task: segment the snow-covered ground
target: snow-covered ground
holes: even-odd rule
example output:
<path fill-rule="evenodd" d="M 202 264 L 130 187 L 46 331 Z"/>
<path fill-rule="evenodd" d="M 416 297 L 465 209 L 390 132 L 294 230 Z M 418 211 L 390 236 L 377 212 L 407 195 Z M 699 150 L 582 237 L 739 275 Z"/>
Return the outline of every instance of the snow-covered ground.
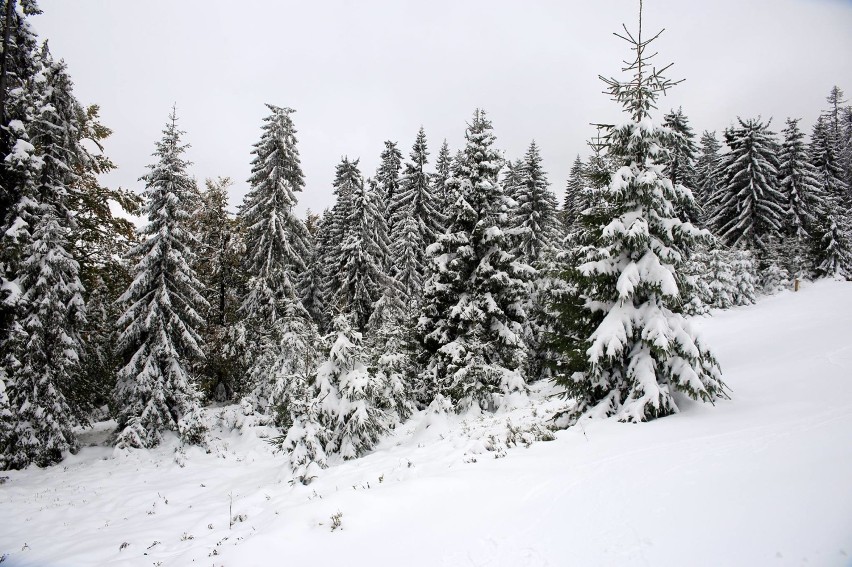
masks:
<path fill-rule="evenodd" d="M 113 458 L 112 448 L 93 445 L 55 467 L 4 473 L 9 479 L 0 486 L 0 552 L 4 566 L 162 565 L 167 566 L 368 565 L 423 566 L 702 565 L 852 565 L 852 283 L 822 282 L 762 300 L 759 304 L 696 320 L 719 358 L 734 399 L 710 406 L 679 399 L 683 413 L 639 426 L 603 420 L 556 433 L 553 441 L 512 448 L 502 446 L 509 427 L 520 428 L 562 405 L 540 387 L 529 401 L 496 416 L 444 417 L 420 413 L 366 458 L 333 465 L 309 486 L 292 485 L 284 462 L 259 436 L 268 432 L 260 427 L 230 432 L 233 407 L 210 410 L 223 418 L 207 453 L 198 447 L 178 453 L 174 444 Z M 84 443 L 101 443 L 110 423 L 85 433 Z"/>

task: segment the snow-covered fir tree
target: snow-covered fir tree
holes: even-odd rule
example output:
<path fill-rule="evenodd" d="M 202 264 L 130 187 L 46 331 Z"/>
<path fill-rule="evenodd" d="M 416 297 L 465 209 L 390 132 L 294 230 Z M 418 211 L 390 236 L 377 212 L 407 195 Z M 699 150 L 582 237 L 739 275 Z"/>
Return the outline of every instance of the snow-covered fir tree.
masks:
<path fill-rule="evenodd" d="M 435 241 L 444 224 L 443 215 L 438 206 L 428 174 L 425 170 L 428 159 L 428 152 L 425 132 L 421 126 L 404 168 L 396 198 L 391 208 L 394 212 L 390 224 L 394 227 L 391 242 L 392 275 L 399 285 L 404 295 L 403 299 L 413 310 L 419 301 L 426 272 L 425 250 L 428 245 Z"/>
<path fill-rule="evenodd" d="M 451 175 L 452 158 L 447 141 L 444 139 L 435 162 L 435 171 L 431 177 L 431 182 L 438 209 L 444 213 L 449 210 L 449 207 L 453 199 L 448 193 L 446 184 Z M 447 220 L 445 217 L 441 232 L 446 225 Z"/>
<path fill-rule="evenodd" d="M 396 142 L 384 141 L 385 148 L 380 155 L 380 163 L 375 176 L 379 187 L 382 192 L 384 201 L 387 205 L 386 216 L 386 224 L 390 233 L 392 233 L 395 221 L 400 215 L 398 209 L 400 205 L 398 197 L 401 181 L 400 177 L 402 165 L 402 153 L 398 148 Z"/>
<path fill-rule="evenodd" d="M 820 232 L 821 236 L 818 243 L 815 271 L 818 276 L 827 277 L 841 277 L 847 279 L 852 279 L 852 249 L 849 244 L 850 240 L 849 233 L 840 223 L 843 219 L 843 214 L 849 214 L 839 205 L 836 210 L 828 214 L 824 221 L 823 227 Z"/>
<path fill-rule="evenodd" d="M 811 162 L 818 171 L 822 190 L 829 196 L 833 198 L 836 202 L 845 206 L 852 204 L 847 186 L 843 178 L 844 177 L 837 148 L 838 146 L 832 126 L 826 115 L 819 117 L 813 128 L 809 150 Z"/>
<path fill-rule="evenodd" d="M 616 416 L 623 421 L 644 421 L 679 411 L 673 394 L 679 390 L 692 398 L 710 402 L 726 394 L 717 362 L 680 312 L 682 269 L 687 250 L 710 235 L 677 218 L 677 209 L 691 198 L 687 189 L 674 184 L 663 174 L 665 130 L 654 125 L 650 115 L 659 94 L 673 84 L 648 65 L 645 52 L 651 40 L 643 38 L 640 18 L 639 33 L 625 36 L 636 56 L 628 70 L 634 73 L 629 80 L 605 79 L 609 92 L 629 116 L 628 122 L 609 131 L 609 154 L 620 163 L 608 186 L 601 190 L 601 204 L 584 217 L 592 245 L 581 253 L 582 264 L 569 272 L 575 279 L 581 304 L 590 314 L 580 318 L 577 324 L 595 329 L 565 354 L 565 363 L 557 379 L 577 402 L 567 419 L 569 424 L 583 416 Z"/>
<path fill-rule="evenodd" d="M 719 190 L 721 180 L 720 161 L 721 143 L 717 140 L 715 132 L 705 131 L 701 135 L 699 153 L 696 159 L 695 170 L 695 186 L 693 190 L 693 196 L 700 213 L 700 226 L 707 225 L 708 216 L 712 213 L 708 204 L 709 199 Z"/>
<path fill-rule="evenodd" d="M 512 212 L 511 226 L 515 229 L 518 249 L 521 261 L 534 266 L 538 263 L 546 249 L 558 239 L 557 203 L 555 195 L 550 190 L 546 174 L 542 167 L 542 159 L 537 145 L 533 140 L 524 157 L 515 167 L 517 178 L 514 188 L 514 206 Z"/>
<path fill-rule="evenodd" d="M 573 162 L 566 185 L 561 214 L 565 231 L 573 231 L 578 220 L 580 212 L 585 209 L 585 204 L 582 193 L 585 185 L 584 170 L 584 165 L 579 153 Z"/>
<path fill-rule="evenodd" d="M 204 287 L 203 294 L 209 305 L 203 314 L 205 321 L 202 332 L 205 345 L 205 359 L 202 371 L 201 383 L 203 392 L 207 397 L 220 401 L 233 399 L 235 394 L 242 391 L 245 368 L 233 345 L 233 333 L 237 320 L 237 312 L 245 282 L 240 264 L 243 245 L 238 223 L 228 211 L 228 190 L 232 184 L 230 178 L 206 179 L 206 190 L 201 194 L 200 205 L 194 219 L 198 241 L 194 266 Z"/>
<path fill-rule="evenodd" d="M 20 296 L 20 287 L 17 282 L 21 259 L 21 248 L 28 236 L 22 217 L 22 192 L 28 181 L 32 166 L 34 148 L 30 142 L 25 126 L 29 121 L 33 110 L 31 85 L 37 68 L 34 56 L 38 38 L 30 25 L 29 17 L 41 13 L 35 0 L 20 0 L 16 7 L 6 1 L 0 11 L 0 28 L 4 31 L 2 52 L 3 64 L 0 70 L 0 159 L 4 165 L 0 169 L 0 388 L 5 391 L 10 371 L 17 363 L 13 353 L 15 346 L 11 336 L 20 332 L 17 322 L 16 304 Z M 12 448 L 12 437 L 4 436 L 3 431 L 10 431 L 14 418 L 12 409 L 8 405 L 0 408 L 0 471 L 10 465 L 4 457 Z"/>
<path fill-rule="evenodd" d="M 818 172 L 818 178 L 825 201 L 826 213 L 815 235 L 816 240 L 815 245 L 816 250 L 815 269 L 817 275 L 849 278 L 852 273 L 852 226 L 852 214 L 849 209 L 852 204 L 837 154 L 837 144 L 830 121 L 826 115 L 822 115 L 814 126 L 809 150 L 811 162 Z"/>
<path fill-rule="evenodd" d="M 522 162 L 520 159 L 516 160 L 507 160 L 505 162 L 501 182 L 503 193 L 505 197 L 511 200 L 515 200 L 515 194 L 518 187 L 521 182 L 521 168 Z"/>
<path fill-rule="evenodd" d="M 844 173 L 844 180 L 847 187 L 852 192 L 852 106 L 847 106 L 842 109 L 841 116 L 841 121 L 840 158 Z"/>
<path fill-rule="evenodd" d="M 330 321 L 343 311 L 345 305 L 337 305 L 336 301 L 339 297 L 339 291 L 344 282 L 345 270 L 348 259 L 344 253 L 343 246 L 349 234 L 352 215 L 352 197 L 357 186 L 363 186 L 364 181 L 358 166 L 359 160 L 350 160 L 344 156 L 336 168 L 335 179 L 333 183 L 333 190 L 336 200 L 324 221 L 327 225 L 326 239 L 328 243 L 322 250 L 325 278 L 324 289 L 326 317 Z"/>
<path fill-rule="evenodd" d="M 406 303 L 401 292 L 397 289 L 397 285 L 387 285 L 382 296 L 377 302 L 368 322 L 366 335 L 371 362 L 370 367 L 385 389 L 380 400 L 381 408 L 388 413 L 391 424 L 400 423 L 409 417 L 415 408 L 412 401 L 411 385 L 417 382 L 417 366 L 415 358 L 414 321 L 410 304 Z"/>
<path fill-rule="evenodd" d="M 291 356 L 298 350 L 295 345 L 301 341 L 310 342 L 308 336 L 316 333 L 313 322 L 300 301 L 299 285 L 309 261 L 311 238 L 303 221 L 295 214 L 296 196 L 304 185 L 291 109 L 267 105 L 272 114 L 265 118 L 260 141 L 255 146 L 250 181 L 251 187 L 238 216 L 243 227 L 246 256 L 244 268 L 248 283 L 248 292 L 240 306 L 240 314 L 243 318 L 251 361 L 247 374 L 249 393 L 246 399 L 255 409 L 265 413 L 274 413 L 284 402 L 287 371 L 281 370 L 281 360 Z"/>
<path fill-rule="evenodd" d="M 789 240 L 787 264 L 789 270 L 800 277 L 810 271 L 810 250 L 811 242 L 825 213 L 825 197 L 822 193 L 817 171 L 810 162 L 803 134 L 798 126 L 799 119 L 788 119 L 783 133 L 784 139 L 779 160 L 779 181 L 786 205 L 785 235 Z"/>
<path fill-rule="evenodd" d="M 300 295 L 302 303 L 306 310 L 321 330 L 326 324 L 325 312 L 327 300 L 325 283 L 327 278 L 325 273 L 326 263 L 326 256 L 331 246 L 329 239 L 330 219 L 330 213 L 327 208 L 322 215 L 317 217 L 310 244 L 311 244 L 307 267 L 300 281 Z"/>
<path fill-rule="evenodd" d="M 386 243 L 382 237 L 386 229 L 377 203 L 381 198 L 381 190 L 377 185 L 358 179 L 351 195 L 350 216 L 347 223 L 349 230 L 341 248 L 344 262 L 340 286 L 333 302 L 336 308 L 351 315 L 352 324 L 359 333 L 364 331 L 375 304 L 381 295 L 383 286 L 387 284 L 387 276 L 384 269 L 388 252 Z"/>
<path fill-rule="evenodd" d="M 670 137 L 668 143 L 668 155 L 665 160 L 665 173 L 674 185 L 680 184 L 692 191 L 696 183 L 696 176 L 695 167 L 698 150 L 695 140 L 695 134 L 687 118 L 684 114 L 682 108 L 678 108 L 677 112 L 673 110 L 664 116 L 663 126 L 669 129 Z M 682 212 L 687 220 L 695 224 L 699 220 L 700 209 L 694 198 L 688 207 Z"/>
<path fill-rule="evenodd" d="M 203 358 L 203 346 L 199 332 L 203 319 L 200 312 L 208 306 L 201 292 L 203 287 L 191 265 L 196 240 L 187 228 L 190 218 L 185 204 L 192 198 L 194 183 L 185 170 L 189 164 L 182 156 L 188 146 L 181 144 L 182 131 L 178 130 L 176 113 L 173 109 L 154 154 L 158 161 L 142 179 L 145 183 L 145 212 L 149 223 L 142 229 L 143 239 L 131 252 L 136 261 L 131 285 L 119 299 L 126 309 L 117 322 L 119 331 L 118 346 L 125 363 L 119 372 L 114 397 L 118 423 L 116 445 L 122 448 L 143 448 L 158 445 L 164 430 L 178 431 L 184 442 L 199 442 L 203 430 L 197 393 L 192 372 L 193 365 Z"/>
<path fill-rule="evenodd" d="M 289 388 L 293 396 L 289 406 L 293 421 L 284 435 L 272 441 L 288 454 L 289 463 L 295 477 L 303 484 L 309 484 L 327 465 L 327 457 L 325 447 L 329 437 L 329 433 L 322 423 L 318 399 L 315 394 L 313 384 L 300 375 L 291 377 Z"/>
<path fill-rule="evenodd" d="M 491 124 L 483 111 L 477 109 L 465 134 L 466 146 L 458 165 L 458 174 L 448 183 L 458 196 L 449 212 L 448 228 L 428 250 L 432 273 L 425 287 L 422 313 L 418 325 L 418 332 L 426 352 L 427 371 L 431 381 L 431 395 L 440 394 L 449 398 L 461 409 L 476 405 L 486 409 L 498 407 L 506 394 L 525 388 L 520 371 L 525 362 L 524 328 L 526 317 L 521 300 L 526 292 L 525 279 L 529 267 L 520 262 L 504 229 L 507 222 L 503 208 L 504 197 L 497 178 L 501 165 L 500 155 L 495 148 Z"/>
<path fill-rule="evenodd" d="M 709 223 L 713 231 L 728 247 L 744 247 L 764 255 L 769 240 L 781 236 L 784 224 L 786 211 L 784 197 L 778 186 L 778 148 L 768 124 L 756 119 L 743 120 L 738 118 L 739 126 L 729 128 L 725 133 L 725 139 L 730 151 L 723 158 L 721 184 L 715 195 L 711 196 L 709 205 L 712 210 Z"/>
<path fill-rule="evenodd" d="M 59 462 L 65 450 L 75 452 L 78 446 L 72 427 L 77 423 L 86 423 L 90 401 L 73 393 L 76 386 L 81 389 L 81 361 L 85 351 L 79 334 L 86 321 L 84 291 L 79 275 L 79 265 L 72 255 L 75 223 L 71 210 L 71 196 L 79 184 L 77 172 L 85 157 L 85 150 L 80 146 L 76 115 L 79 105 L 73 96 L 71 82 L 63 62 L 54 61 L 45 44 L 37 55 L 39 70 L 32 84 L 31 114 L 25 126 L 32 151 L 27 159 L 25 181 L 20 190 L 20 202 L 16 210 L 22 223 L 17 239 L 21 256 L 16 282 L 20 290 L 16 305 L 17 324 L 10 338 L 7 383 L 11 410 L 15 416 L 10 464 L 15 469 L 33 462 L 41 466 Z"/>
<path fill-rule="evenodd" d="M 254 146 L 250 189 L 239 212 L 239 218 L 242 225 L 247 255 L 244 268 L 248 279 L 248 292 L 240 307 L 241 316 L 250 320 L 249 326 L 261 335 L 272 330 L 296 296 L 296 282 L 305 269 L 309 254 L 309 235 L 303 221 L 295 214 L 296 194 L 302 191 L 304 185 L 291 109 L 267 105 L 271 113 L 264 119 L 261 140 Z"/>
<path fill-rule="evenodd" d="M 389 428 L 388 414 L 380 407 L 387 404 L 381 399 L 385 391 L 384 384 L 368 369 L 366 352 L 362 340 L 362 334 L 354 330 L 346 315 L 340 315 L 333 321 L 332 330 L 326 340 L 330 345 L 328 357 L 319 367 L 316 378 L 321 423 L 328 430 L 328 439 L 325 449 L 327 454 L 336 453 L 346 459 L 356 458 L 368 451 Z"/>
<path fill-rule="evenodd" d="M 547 293 L 550 265 L 555 253 L 555 244 L 559 240 L 560 228 L 557 216 L 557 203 L 555 195 L 550 190 L 546 174 L 542 167 L 542 161 L 538 147 L 533 140 L 525 155 L 515 166 L 518 179 L 514 187 L 514 199 L 510 212 L 510 227 L 519 260 L 533 268 L 526 277 L 528 289 L 527 296 L 524 300 L 524 308 L 527 314 L 527 327 L 525 333 L 528 354 L 526 368 L 527 379 L 532 382 L 542 375 L 541 349 L 543 334 L 549 326 L 551 318 L 544 303 Z"/>

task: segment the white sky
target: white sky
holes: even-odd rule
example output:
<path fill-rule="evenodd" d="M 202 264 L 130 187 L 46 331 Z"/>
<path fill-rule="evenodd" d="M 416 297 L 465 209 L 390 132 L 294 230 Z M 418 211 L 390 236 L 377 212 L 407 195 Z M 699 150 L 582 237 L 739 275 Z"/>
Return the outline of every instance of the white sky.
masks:
<path fill-rule="evenodd" d="M 560 196 L 575 154 L 587 154 L 585 142 L 593 132 L 589 122 L 619 122 L 619 107 L 604 95 L 598 74 L 619 75 L 622 60 L 629 56 L 626 44 L 612 35 L 624 22 L 635 29 L 637 0 L 410 0 L 361 1 L 153 0 L 125 3 L 114 0 L 39 0 L 44 14 L 31 19 L 36 30 L 68 64 L 79 100 L 101 105 L 103 122 L 114 131 L 106 150 L 118 167 L 105 181 L 137 190 L 172 104 L 176 102 L 195 177 L 230 176 L 236 181 L 230 201 L 237 206 L 247 189 L 252 146 L 258 139 L 266 102 L 293 108 L 306 184 L 299 208 L 319 210 L 332 204 L 331 182 L 340 156 L 360 157 L 364 175 L 374 174 L 385 139 L 397 141 L 406 159 L 419 127 L 425 126 L 432 165 L 444 137 L 454 153 L 462 144 L 465 125 L 477 106 L 488 110 L 498 141 L 507 158 L 521 157 L 532 138 L 538 142 L 554 189 Z M 660 102 L 660 113 L 681 105 L 697 133 L 705 129 L 721 130 L 738 116 L 774 116 L 773 128 L 780 131 L 787 116 L 800 117 L 809 130 L 834 83 L 852 95 L 852 0 L 645 0 L 645 31 L 667 30 L 656 44 L 659 63 L 675 62 L 668 76 L 687 79 Z"/>

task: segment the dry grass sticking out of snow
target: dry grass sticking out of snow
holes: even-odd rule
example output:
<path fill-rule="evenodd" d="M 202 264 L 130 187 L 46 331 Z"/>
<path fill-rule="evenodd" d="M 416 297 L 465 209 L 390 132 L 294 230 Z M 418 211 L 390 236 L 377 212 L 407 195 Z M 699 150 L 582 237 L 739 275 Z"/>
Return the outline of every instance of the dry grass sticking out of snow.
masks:
<path fill-rule="evenodd" d="M 621 565 L 849 565 L 852 554 L 852 283 L 819 281 L 797 293 L 785 292 L 756 304 L 696 320 L 721 363 L 733 399 L 712 406 L 678 398 L 682 413 L 646 424 L 624 424 L 606 419 L 555 432 L 540 423 L 565 405 L 546 384 L 537 386 L 529 398 L 515 397 L 507 409 L 494 414 L 449 415 L 420 412 L 363 459 L 333 462 L 310 486 L 293 483 L 284 459 L 265 440 L 277 432 L 243 418 L 234 406 L 207 410 L 213 427 L 208 448 L 181 448 L 174 439 L 153 451 L 136 451 L 118 456 L 102 443 L 112 423 L 106 422 L 84 433 L 84 444 L 94 444 L 55 467 L 3 473 L 9 479 L 0 486 L 0 554 L 10 566 L 260 566 L 281 564 L 470 566 Z"/>

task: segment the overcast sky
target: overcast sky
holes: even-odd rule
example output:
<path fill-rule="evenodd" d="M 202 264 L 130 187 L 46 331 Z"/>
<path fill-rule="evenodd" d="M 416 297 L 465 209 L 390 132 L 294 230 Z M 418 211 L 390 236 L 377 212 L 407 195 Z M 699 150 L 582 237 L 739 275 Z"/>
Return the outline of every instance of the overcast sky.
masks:
<path fill-rule="evenodd" d="M 593 132 L 588 123 L 620 121 L 619 107 L 605 96 L 599 74 L 618 76 L 622 60 L 629 56 L 626 44 L 612 35 L 623 22 L 635 29 L 638 0 L 490 0 L 348 1 L 150 0 L 133 2 L 112 0 L 39 0 L 44 13 L 31 21 L 41 37 L 49 39 L 54 56 L 66 59 L 80 102 L 100 104 L 104 123 L 114 130 L 106 151 L 118 167 L 106 183 L 142 190 L 138 177 L 144 174 L 172 104 L 176 102 L 195 177 L 229 176 L 236 181 L 230 201 L 237 206 L 247 189 L 252 145 L 258 140 L 266 103 L 293 107 L 306 186 L 298 208 L 320 210 L 332 204 L 331 181 L 340 156 L 361 157 L 362 173 L 373 176 L 385 139 L 397 141 L 406 159 L 420 125 L 426 129 L 432 164 L 444 137 L 453 152 L 462 145 L 465 126 L 477 106 L 489 111 L 499 147 L 508 159 L 520 157 L 533 138 L 539 144 L 553 189 L 560 195 L 575 154 L 587 154 L 585 142 Z M 852 0 L 645 0 L 645 31 L 667 30 L 656 43 L 659 63 L 675 62 L 668 76 L 687 80 L 660 101 L 660 113 L 681 105 L 696 131 L 724 129 L 737 116 L 772 116 L 774 129 L 781 130 L 785 116 L 801 117 L 809 129 L 834 83 L 852 95 Z"/>

